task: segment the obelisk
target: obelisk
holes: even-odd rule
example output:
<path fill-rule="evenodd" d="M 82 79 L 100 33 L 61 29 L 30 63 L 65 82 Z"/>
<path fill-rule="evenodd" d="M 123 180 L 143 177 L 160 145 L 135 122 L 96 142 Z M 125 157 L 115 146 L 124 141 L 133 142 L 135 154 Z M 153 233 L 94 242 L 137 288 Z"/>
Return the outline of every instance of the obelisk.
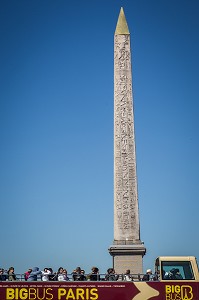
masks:
<path fill-rule="evenodd" d="M 114 36 L 114 238 L 113 245 L 110 246 L 109 251 L 113 258 L 113 266 L 117 273 L 124 273 L 126 269 L 130 269 L 131 273 L 143 273 L 143 259 L 146 249 L 140 239 L 140 225 L 139 220 L 138 197 L 136 163 L 135 138 L 134 125 L 133 100 L 132 85 L 131 53 L 130 42 L 130 35 L 123 8 L 121 8 Z"/>

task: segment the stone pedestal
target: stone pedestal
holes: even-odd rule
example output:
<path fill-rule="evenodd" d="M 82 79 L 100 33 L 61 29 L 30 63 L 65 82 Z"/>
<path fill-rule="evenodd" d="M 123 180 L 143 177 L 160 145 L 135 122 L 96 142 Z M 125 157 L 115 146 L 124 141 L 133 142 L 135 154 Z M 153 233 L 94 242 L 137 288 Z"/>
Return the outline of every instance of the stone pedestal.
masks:
<path fill-rule="evenodd" d="M 145 254 L 146 250 L 143 244 L 141 242 L 140 244 L 128 245 L 111 245 L 109 249 L 110 254 L 113 258 L 113 267 L 118 274 L 124 274 L 127 269 L 130 269 L 131 273 L 136 274 L 143 273 L 143 261 L 142 259 Z"/>

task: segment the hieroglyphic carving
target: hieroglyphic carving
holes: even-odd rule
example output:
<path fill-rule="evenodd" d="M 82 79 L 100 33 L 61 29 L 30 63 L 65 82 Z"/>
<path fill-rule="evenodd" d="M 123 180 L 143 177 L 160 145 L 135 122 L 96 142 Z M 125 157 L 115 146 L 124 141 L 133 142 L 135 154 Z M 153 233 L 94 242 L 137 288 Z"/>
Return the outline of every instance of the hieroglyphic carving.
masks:
<path fill-rule="evenodd" d="M 135 142 L 134 127 L 133 105 L 132 88 L 131 58 L 130 51 L 130 35 L 115 35 L 114 52 L 114 203 L 115 207 L 114 216 L 114 240 L 139 240 L 139 224 L 138 201 L 137 185 L 136 164 Z"/>

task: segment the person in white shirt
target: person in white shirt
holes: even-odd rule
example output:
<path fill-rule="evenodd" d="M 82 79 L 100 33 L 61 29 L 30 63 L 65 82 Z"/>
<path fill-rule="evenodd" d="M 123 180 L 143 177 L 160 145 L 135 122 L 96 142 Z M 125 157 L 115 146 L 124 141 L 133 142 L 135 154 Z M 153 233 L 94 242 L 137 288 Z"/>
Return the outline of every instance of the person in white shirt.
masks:
<path fill-rule="evenodd" d="M 42 281 L 49 281 L 49 275 L 51 274 L 50 270 L 47 269 L 49 268 L 44 268 L 43 272 L 42 270 L 41 273 L 42 271 L 41 277 L 42 275 Z"/>
<path fill-rule="evenodd" d="M 130 274 L 130 270 L 129 269 L 125 271 L 127 272 L 124 274 L 124 281 L 133 281 L 133 279 L 131 275 Z"/>

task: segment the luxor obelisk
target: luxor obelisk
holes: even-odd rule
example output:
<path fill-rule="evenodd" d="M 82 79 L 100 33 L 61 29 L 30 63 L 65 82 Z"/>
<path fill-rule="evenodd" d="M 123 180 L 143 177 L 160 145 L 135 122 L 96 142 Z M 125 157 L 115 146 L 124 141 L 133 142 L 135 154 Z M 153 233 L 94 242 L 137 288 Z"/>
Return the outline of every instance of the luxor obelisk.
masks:
<path fill-rule="evenodd" d="M 143 259 L 146 249 L 140 239 L 140 225 L 139 220 L 138 197 L 137 183 L 136 164 L 135 139 L 134 126 L 133 101 L 132 84 L 131 56 L 130 39 L 130 35 L 123 8 L 121 8 L 115 32 L 114 41 L 114 238 L 113 245 L 110 246 L 109 251 L 113 258 L 113 266 L 117 273 L 124 273 L 126 269 L 130 269 L 131 273 L 143 273 Z"/>

